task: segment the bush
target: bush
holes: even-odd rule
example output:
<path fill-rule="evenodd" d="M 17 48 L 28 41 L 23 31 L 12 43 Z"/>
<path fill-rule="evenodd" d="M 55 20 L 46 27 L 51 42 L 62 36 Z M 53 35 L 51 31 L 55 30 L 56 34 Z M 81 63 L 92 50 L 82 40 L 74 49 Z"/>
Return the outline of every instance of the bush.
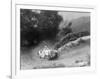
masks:
<path fill-rule="evenodd" d="M 65 44 L 71 41 L 73 41 L 77 39 L 78 38 L 89 35 L 91 34 L 87 31 L 82 31 L 84 32 L 73 33 L 69 33 L 63 37 L 60 41 L 57 41 L 59 42 L 55 44 L 55 49 L 57 49 L 64 45 Z"/>

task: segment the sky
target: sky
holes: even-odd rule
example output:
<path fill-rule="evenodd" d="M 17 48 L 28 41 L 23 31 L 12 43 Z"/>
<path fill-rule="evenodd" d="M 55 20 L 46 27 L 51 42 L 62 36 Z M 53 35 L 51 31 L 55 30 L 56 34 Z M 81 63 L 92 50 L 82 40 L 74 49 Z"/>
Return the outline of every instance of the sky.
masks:
<path fill-rule="evenodd" d="M 71 21 L 71 20 L 79 18 L 85 16 L 90 16 L 90 13 L 84 12 L 71 12 L 67 11 L 69 12 L 65 11 L 67 12 L 59 12 L 58 14 L 62 16 L 64 20 L 68 20 Z"/>
<path fill-rule="evenodd" d="M 69 20 L 67 21 L 71 21 L 71 20 L 79 18 L 85 16 L 90 16 L 90 13 L 88 12 L 79 12 L 67 11 L 63 12 L 65 11 L 61 11 L 57 13 L 62 16 L 64 21 Z M 34 12 L 40 13 L 40 10 L 33 10 L 35 9 L 31 10 Z"/>

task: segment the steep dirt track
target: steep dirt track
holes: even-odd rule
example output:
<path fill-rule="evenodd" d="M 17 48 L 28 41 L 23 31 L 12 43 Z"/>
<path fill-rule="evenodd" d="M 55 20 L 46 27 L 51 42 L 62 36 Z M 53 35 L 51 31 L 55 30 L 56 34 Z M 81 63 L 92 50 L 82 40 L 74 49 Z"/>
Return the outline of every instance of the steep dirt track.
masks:
<path fill-rule="evenodd" d="M 46 42 L 44 42 L 38 45 L 38 46 L 33 49 L 33 48 L 21 50 L 21 69 L 31 69 L 35 68 L 33 69 L 38 68 L 42 68 L 57 67 L 79 67 L 79 65 L 75 62 L 78 61 L 89 61 L 90 51 L 90 49 L 89 44 L 85 43 L 80 45 L 76 47 L 64 49 L 60 54 L 58 59 L 57 60 L 53 60 L 49 61 L 44 59 L 40 59 L 38 55 L 37 54 L 38 51 L 46 45 L 47 45 L 51 48 L 53 48 L 53 44 L 52 46 L 49 42 L 44 43 Z"/>

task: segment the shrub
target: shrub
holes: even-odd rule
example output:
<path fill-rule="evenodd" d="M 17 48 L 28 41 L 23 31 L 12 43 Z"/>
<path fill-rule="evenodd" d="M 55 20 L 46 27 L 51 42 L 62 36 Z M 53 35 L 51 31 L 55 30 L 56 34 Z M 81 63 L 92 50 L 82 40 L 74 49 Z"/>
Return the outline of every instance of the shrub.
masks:
<path fill-rule="evenodd" d="M 57 49 L 64 45 L 65 44 L 71 41 L 73 41 L 77 39 L 78 38 L 89 35 L 91 34 L 87 31 L 82 31 L 84 32 L 73 33 L 69 33 L 66 35 L 59 41 L 55 44 L 55 49 Z"/>

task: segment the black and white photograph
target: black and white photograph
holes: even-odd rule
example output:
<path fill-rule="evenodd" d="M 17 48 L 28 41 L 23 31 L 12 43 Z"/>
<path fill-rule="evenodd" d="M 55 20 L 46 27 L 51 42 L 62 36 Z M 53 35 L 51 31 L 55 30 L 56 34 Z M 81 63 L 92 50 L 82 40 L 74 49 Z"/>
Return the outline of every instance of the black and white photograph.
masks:
<path fill-rule="evenodd" d="M 20 69 L 23 70 L 39 69 L 64 68 L 84 67 L 88 67 L 91 66 L 91 61 L 90 42 L 91 38 L 89 37 L 91 36 L 90 32 L 91 24 L 90 26 L 91 21 L 90 19 L 91 17 L 90 12 L 72 11 L 68 11 L 52 10 L 34 9 L 26 9 L 21 8 L 20 11 Z"/>
<path fill-rule="evenodd" d="M 0 74 L 0 79 L 9 79 L 7 78 L 14 79 L 100 79 L 100 26 L 100 7 L 99 0 L 82 0 L 84 1 L 78 0 L 27 0 L 1 0 L 1 2 L 0 7 L 2 11 L 0 12 L 1 14 L 0 18 L 1 20 L 1 28 L 0 32 L 1 36 L 0 43 L 1 47 L 1 57 Z"/>

